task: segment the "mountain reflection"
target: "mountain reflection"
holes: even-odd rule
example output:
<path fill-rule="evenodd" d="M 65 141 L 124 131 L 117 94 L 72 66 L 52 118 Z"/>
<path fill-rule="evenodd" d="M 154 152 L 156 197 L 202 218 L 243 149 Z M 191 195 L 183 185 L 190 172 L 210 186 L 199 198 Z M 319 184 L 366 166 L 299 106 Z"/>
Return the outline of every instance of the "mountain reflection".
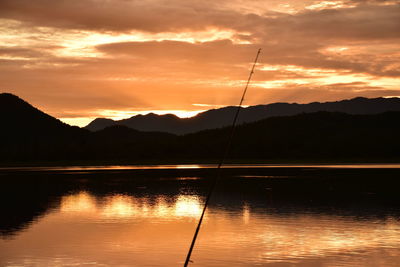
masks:
<path fill-rule="evenodd" d="M 276 176 L 282 170 L 253 171 L 246 170 L 239 174 L 235 169 L 235 176 L 227 176 L 221 180 L 210 203 L 192 258 L 196 266 L 266 266 L 275 267 L 376 266 L 395 267 L 400 260 L 400 207 L 398 199 L 398 171 L 380 171 L 379 183 L 375 183 L 377 175 L 374 171 L 342 171 L 327 170 L 322 172 L 311 171 L 299 174 L 289 171 Z M 130 172 L 107 174 L 98 173 L 45 175 L 12 177 L 4 182 L 0 191 L 2 212 L 0 248 L 0 266 L 177 266 L 182 265 L 203 207 L 203 202 L 211 181 L 206 177 L 184 170 L 183 176 L 174 172 L 154 172 L 154 176 L 140 172 L 134 173 Z M 362 178 L 363 184 L 348 181 L 358 181 Z"/>
<path fill-rule="evenodd" d="M 86 190 L 66 195 L 61 198 L 59 208 L 53 209 L 23 233 L 10 241 L 0 243 L 1 255 L 6 252 L 9 262 L 18 265 L 25 265 L 20 261 L 23 254 L 18 248 L 22 247 L 25 253 L 42 252 L 29 259 L 31 264 L 53 265 L 57 263 L 58 255 L 67 254 L 67 262 L 81 266 L 88 260 L 101 259 L 98 264 L 108 266 L 125 266 L 132 262 L 141 266 L 149 262 L 154 266 L 172 266 L 181 264 L 202 207 L 199 196 L 190 195 L 142 197 L 120 194 L 97 196 Z M 300 213 L 288 215 L 271 212 L 265 206 L 252 203 L 244 203 L 233 208 L 220 205 L 217 200 L 206 215 L 204 224 L 192 259 L 200 266 L 247 266 L 263 264 L 265 266 L 287 266 L 291 264 L 308 262 L 310 266 L 318 266 L 320 260 L 324 261 L 352 259 L 360 255 L 366 258 L 374 257 L 376 251 L 389 258 L 400 260 L 400 217 L 390 216 L 383 218 L 362 218 L 314 213 Z M 164 260 L 152 258 L 151 254 L 156 254 Z M 52 251 L 48 253 L 47 248 L 53 247 Z M 385 261 L 386 266 L 395 266 Z M 362 266 L 354 265 L 341 264 L 345 266 Z"/>

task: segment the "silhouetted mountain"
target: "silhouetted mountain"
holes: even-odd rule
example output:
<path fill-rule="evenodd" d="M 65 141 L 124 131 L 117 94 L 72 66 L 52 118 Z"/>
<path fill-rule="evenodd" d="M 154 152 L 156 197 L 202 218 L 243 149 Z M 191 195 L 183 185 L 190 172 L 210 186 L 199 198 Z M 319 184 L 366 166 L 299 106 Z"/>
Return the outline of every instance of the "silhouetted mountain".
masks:
<path fill-rule="evenodd" d="M 400 112 L 390 112 L 368 115 L 351 115 L 343 113 L 323 112 L 317 112 L 292 116 L 268 118 L 257 122 L 241 125 L 236 129 L 230 153 L 230 158 L 271 159 L 302 159 L 306 158 L 322 159 L 369 158 L 400 158 L 400 141 L 398 137 L 400 133 Z M 229 127 L 224 129 L 208 130 L 184 136 L 182 143 L 189 144 L 202 144 L 195 147 L 198 157 L 210 155 L 222 150 L 230 131 Z"/>
<path fill-rule="evenodd" d="M 220 109 L 215 109 L 203 112 L 192 118 L 179 118 L 172 114 L 162 115 L 151 114 L 145 115 L 137 115 L 125 120 L 114 121 L 110 119 L 100 118 L 96 119 L 84 128 L 93 131 L 97 131 L 113 125 L 123 125 L 136 130 L 145 131 L 154 131 L 167 132 L 177 134 L 184 134 L 191 133 L 207 129 L 212 129 L 219 128 L 230 125 L 237 107 L 225 107 Z M 400 111 L 400 98 L 379 98 L 371 99 L 359 97 L 353 99 L 334 102 L 301 104 L 277 103 L 266 105 L 260 105 L 243 108 L 240 113 L 239 124 L 253 122 L 270 117 L 295 115 L 303 113 L 309 113 L 322 111 L 337 112 L 341 112 L 349 114 L 376 114 L 389 111 Z"/>
<path fill-rule="evenodd" d="M 105 129 L 92 133 L 86 145 L 85 150 L 90 152 L 90 158 L 101 159 L 112 159 L 141 158 L 143 157 L 148 158 L 162 158 L 166 156 L 164 153 L 165 147 L 171 143 L 175 142 L 176 136 L 168 133 L 152 132 L 142 132 L 131 129 L 125 126 L 120 126 L 118 125 L 105 128 Z"/>
<path fill-rule="evenodd" d="M 0 118 L 1 122 L 14 130 L 22 130 L 28 129 L 41 132 L 58 130 L 63 129 L 71 128 L 72 127 L 62 122 L 55 118 L 50 116 L 35 108 L 28 103 L 16 96 L 11 94 L 5 93 L 0 93 Z M 8 132 L 6 131 L 2 131 L 3 134 Z"/>
<path fill-rule="evenodd" d="M 124 151 L 123 146 L 139 146 L 143 143 L 156 147 L 159 143 L 158 141 L 168 142 L 164 140 L 175 136 L 167 133 L 144 133 L 122 126 L 110 127 L 92 134 L 90 131 L 66 124 L 57 119 L 46 114 L 14 95 L 3 92 L 0 96 L 0 122 L 2 126 L 0 133 L 0 160 L 2 159 L 10 161 L 15 160 L 26 160 L 81 159 L 104 158 L 109 159 L 115 156 L 114 151 L 120 150 Z"/>
<path fill-rule="evenodd" d="M 104 129 L 104 128 L 116 125 L 114 120 L 105 118 L 97 118 L 94 120 L 88 125 L 83 128 L 85 128 L 92 131 L 96 131 Z M 96 130 L 89 129 L 89 125 L 91 124 L 96 125 Z"/>
<path fill-rule="evenodd" d="M 2 127 L 0 134 L 0 159 L 4 162 L 49 160 L 131 160 L 135 161 L 152 160 L 166 161 L 197 160 L 218 160 L 224 150 L 230 131 L 230 127 L 207 130 L 181 136 L 159 132 L 142 132 L 120 125 L 108 127 L 100 131 L 92 132 L 65 124 L 42 112 L 15 96 L 7 94 L 0 94 L 0 120 Z M 400 112 L 388 112 L 376 114 L 353 115 L 334 112 L 316 112 L 290 116 L 272 117 L 255 122 L 239 125 L 236 129 L 229 158 L 233 159 L 294 160 L 343 160 L 350 159 L 391 161 L 400 159 L 400 123 Z M 175 116 L 166 115 L 167 119 L 179 121 Z M 158 118 L 155 114 L 137 118 L 151 117 Z M 221 114 L 217 109 L 209 112 Z M 368 101 L 363 98 L 356 101 Z M 383 98 L 374 101 L 385 101 Z M 202 114 L 193 120 L 201 118 Z"/>
<path fill-rule="evenodd" d="M 300 160 L 310 159 L 317 160 L 349 160 L 354 159 L 393 160 L 400 159 L 400 123 L 400 112 L 390 112 L 368 115 L 351 115 L 343 113 L 323 112 L 301 114 L 293 116 L 273 117 L 251 123 L 241 125 L 236 128 L 231 150 L 229 154 L 229 159 L 239 159 Z M 121 134 L 105 146 L 104 150 L 99 150 L 106 142 L 98 142 L 91 154 L 103 158 L 110 155 L 114 158 L 121 159 L 130 159 L 191 160 L 218 160 L 224 150 L 230 131 L 230 127 L 208 130 L 182 136 L 160 135 L 147 139 L 143 138 L 141 142 L 133 142 L 127 133 L 126 138 Z M 109 132 L 113 127 L 102 130 L 110 134 L 108 138 L 112 138 L 113 134 Z M 124 131 L 129 129 L 120 126 Z"/>
<path fill-rule="evenodd" d="M 0 158 L 15 159 L 27 159 L 56 156 L 62 154 L 66 157 L 70 156 L 74 156 L 79 147 L 84 143 L 86 135 L 91 133 L 78 127 L 73 127 L 60 121 L 55 118 L 50 116 L 35 108 L 23 100 L 12 94 L 4 93 L 0 95 L 0 122 L 2 126 L 0 133 Z"/>

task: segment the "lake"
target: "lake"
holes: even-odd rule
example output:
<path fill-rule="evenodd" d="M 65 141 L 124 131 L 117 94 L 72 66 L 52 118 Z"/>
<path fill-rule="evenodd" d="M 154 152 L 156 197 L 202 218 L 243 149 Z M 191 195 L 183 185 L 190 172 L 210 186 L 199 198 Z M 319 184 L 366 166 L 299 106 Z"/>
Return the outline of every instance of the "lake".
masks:
<path fill-rule="evenodd" d="M 159 165 L 155 166 L 67 167 L 37 168 L 0 168 L 0 206 L 1 210 L 0 235 L 0 266 L 182 266 L 203 207 L 204 200 L 216 173 L 213 165 Z M 267 266 L 274 267 L 305 266 L 309 267 L 324 266 L 398 266 L 400 261 L 400 165 L 229 165 L 224 168 L 204 219 L 192 256 L 191 266 Z"/>

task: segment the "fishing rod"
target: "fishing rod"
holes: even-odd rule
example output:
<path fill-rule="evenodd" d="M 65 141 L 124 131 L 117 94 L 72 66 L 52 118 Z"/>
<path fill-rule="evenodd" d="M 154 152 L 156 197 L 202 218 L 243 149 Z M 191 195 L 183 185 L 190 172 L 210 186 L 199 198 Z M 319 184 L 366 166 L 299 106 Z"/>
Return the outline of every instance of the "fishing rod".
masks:
<path fill-rule="evenodd" d="M 203 220 L 203 218 L 213 192 L 220 177 L 220 171 L 223 164 L 229 152 L 230 147 L 232 143 L 233 136 L 237 121 L 244 99 L 256 66 L 259 56 L 261 52 L 261 48 L 258 50 L 253 64 L 245 87 L 239 104 L 236 111 L 232 124 L 230 134 L 227 145 L 226 145 L 224 153 L 218 165 L 217 170 L 217 174 L 214 179 L 211 187 L 206 199 L 202 212 L 189 249 L 184 265 L 184 267 L 187 267 L 189 264 L 192 252 Z"/>

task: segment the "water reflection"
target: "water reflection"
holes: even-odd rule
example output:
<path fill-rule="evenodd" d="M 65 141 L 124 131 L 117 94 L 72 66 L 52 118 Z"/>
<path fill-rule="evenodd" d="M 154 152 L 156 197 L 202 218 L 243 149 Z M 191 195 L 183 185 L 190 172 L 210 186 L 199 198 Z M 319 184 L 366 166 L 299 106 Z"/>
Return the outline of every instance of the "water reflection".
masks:
<path fill-rule="evenodd" d="M 349 179 L 359 179 L 353 174 L 344 177 L 346 184 L 341 188 L 342 182 L 323 181 L 319 183 L 300 176 L 296 178 L 297 185 L 289 176 L 263 173 L 257 175 L 241 173 L 225 179 L 213 198 L 192 257 L 193 266 L 269 266 L 274 267 L 305 266 L 309 267 L 348 266 L 397 266 L 400 261 L 400 207 L 397 202 L 390 203 L 394 179 L 380 176 L 380 182 L 385 183 L 386 189 L 365 186 L 369 182 L 366 172 L 362 174 L 364 185 L 350 186 Z M 0 189 L 8 203 L 22 203 L 12 209 L 3 211 L 4 218 L 14 218 L 7 223 L 17 225 L 19 213 L 25 207 L 31 207 L 29 223 L 22 228 L 18 227 L 0 239 L 0 266 L 178 266 L 182 265 L 201 211 L 208 183 L 202 176 L 166 176 L 142 179 L 131 174 L 101 178 L 97 174 L 92 177 L 52 176 L 37 187 L 41 189 L 40 198 L 29 189 L 22 193 L 20 187 L 4 189 Z M 23 180 L 31 188 L 38 181 L 28 177 Z M 43 211 L 43 204 L 47 202 L 47 209 Z M 21 217 L 21 221 L 27 221 L 26 217 Z M 398 178 L 398 172 L 392 175 Z M 7 229 L 1 223 L 0 228 Z M 351 187 L 351 194 L 346 190 Z"/>
<path fill-rule="evenodd" d="M 97 208 L 96 200 L 95 197 L 86 192 L 80 192 L 80 193 L 72 195 L 64 196 L 62 199 L 60 209 L 63 212 L 96 212 Z"/>
<path fill-rule="evenodd" d="M 147 197 L 140 198 L 119 194 L 108 196 L 98 200 L 88 192 L 84 191 L 75 194 L 61 197 L 60 212 L 65 214 L 80 213 L 84 212 L 88 214 L 96 214 L 97 217 L 103 219 L 117 219 L 123 217 L 148 218 L 159 218 L 163 217 L 167 218 L 188 217 L 198 218 L 202 211 L 200 200 L 198 196 L 194 196 L 180 195 L 174 200 L 168 202 L 166 197 L 157 197 L 153 202 Z"/>
<path fill-rule="evenodd" d="M 147 213 L 148 209 L 146 207 L 142 209 L 140 206 L 134 207 L 134 200 L 128 196 L 118 195 L 114 196 L 109 197 L 105 200 L 105 204 L 103 207 L 99 207 L 99 211 L 98 215 L 108 217 L 114 218 L 125 217 L 131 217 L 135 215 L 139 216 L 144 213 Z"/>
<path fill-rule="evenodd" d="M 400 252 L 394 252 L 399 249 L 400 231 L 400 221 L 396 218 L 390 217 L 383 221 L 365 220 L 361 221 L 354 218 L 313 214 L 307 214 L 287 217 L 253 212 L 244 207 L 242 218 L 219 211 L 218 214 L 213 214 L 212 218 L 206 221 L 202 234 L 199 240 L 199 247 L 193 257 L 200 266 L 205 265 L 209 266 L 252 265 L 262 264 L 268 266 L 282 266 L 292 264 L 302 264 L 314 261 L 319 262 L 330 257 L 350 257 L 358 255 L 368 258 L 370 253 L 378 251 L 384 254 L 389 254 L 398 260 L 393 262 L 388 261 L 383 265 L 371 265 L 375 266 L 394 266 L 400 259 Z M 368 266 L 359 263 L 356 265 L 344 262 L 343 266 Z M 214 254 L 220 256 L 217 258 L 207 257 L 207 254 Z"/>
<path fill-rule="evenodd" d="M 197 218 L 201 211 L 200 200 L 197 196 L 189 196 L 181 195 L 175 198 L 168 196 L 140 197 L 118 194 L 103 196 L 97 196 L 87 191 L 82 191 L 77 193 L 66 195 L 61 198 L 59 207 L 51 210 L 28 228 L 10 240 L 0 240 L 0 266 L 69 266 L 73 265 L 82 266 L 90 265 L 99 266 L 174 266 L 182 264 L 184 252 L 188 246 L 187 242 L 190 238 Z"/>
<path fill-rule="evenodd" d="M 21 171 L 35 171 L 39 172 L 48 171 L 50 172 L 55 171 L 81 171 L 85 172 L 96 171 L 111 171 L 144 170 L 173 170 L 175 169 L 180 170 L 203 169 L 215 169 L 218 164 L 177 164 L 163 165 L 157 164 L 159 165 L 107 165 L 85 166 L 67 166 L 45 167 L 0 167 L 0 171 L 10 171 L 14 172 Z M 230 169 L 251 169 L 274 168 L 310 168 L 333 169 L 400 169 L 400 164 L 393 163 L 393 164 L 378 163 L 378 164 L 369 163 L 367 164 L 224 164 L 221 168 Z"/>

